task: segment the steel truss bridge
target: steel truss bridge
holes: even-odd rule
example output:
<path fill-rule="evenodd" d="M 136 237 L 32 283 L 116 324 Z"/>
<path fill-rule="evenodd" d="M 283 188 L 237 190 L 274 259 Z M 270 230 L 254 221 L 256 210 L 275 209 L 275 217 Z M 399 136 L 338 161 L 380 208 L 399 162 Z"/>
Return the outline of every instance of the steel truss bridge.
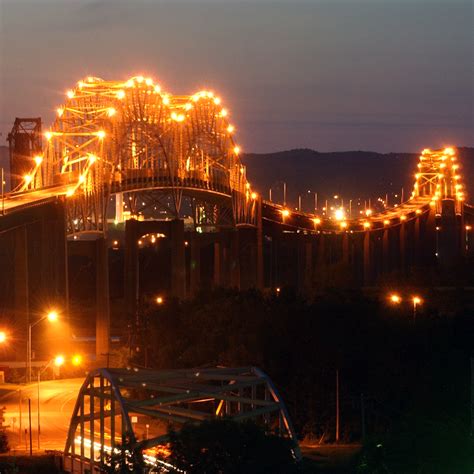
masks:
<path fill-rule="evenodd" d="M 70 472 L 99 472 L 108 467 L 110 471 L 117 471 L 117 466 L 127 466 L 131 473 L 137 465 L 145 465 L 148 472 L 168 472 L 172 466 L 169 459 L 168 436 L 168 426 L 180 427 L 185 423 L 197 423 L 207 420 L 225 417 L 238 421 L 251 419 L 265 426 L 266 430 L 294 441 L 294 456 L 299 460 L 300 454 L 295 433 L 283 401 L 268 376 L 255 367 L 221 368 L 187 369 L 168 371 L 155 371 L 143 369 L 99 369 L 89 374 L 80 390 L 72 416 L 64 454 L 65 468 Z"/>
<path fill-rule="evenodd" d="M 13 190 L 3 200 L 0 221 L 0 238 L 5 239 L 3 263 L 15 277 L 9 309 L 26 323 L 34 305 L 29 296 L 38 291 L 67 308 L 69 295 L 67 259 L 74 252 L 93 260 L 97 292 L 97 353 L 108 353 L 109 293 L 107 248 L 122 249 L 125 270 L 124 293 L 127 310 L 132 318 L 136 315 L 140 292 L 139 254 L 144 246 L 164 236 L 169 248 L 169 294 L 181 297 L 193 294 L 203 285 L 268 288 L 290 285 L 309 292 L 321 284 L 321 277 L 331 266 L 342 265 L 350 280 L 366 286 L 374 285 L 382 275 L 396 271 L 405 276 L 413 267 L 426 268 L 454 264 L 472 252 L 473 207 L 468 205 L 456 149 L 424 150 L 420 156 L 411 197 L 397 206 L 359 219 L 350 219 L 296 212 L 270 201 L 263 200 L 251 187 L 234 138 L 235 127 L 228 120 L 230 114 L 217 95 L 209 91 L 201 91 L 189 96 L 176 96 L 164 91 L 150 78 L 134 77 L 125 81 L 108 81 L 88 76 L 67 92 L 65 102 L 58 107 L 55 122 L 43 132 L 39 118 L 17 119 L 9 139 Z M 118 223 L 125 231 L 120 238 L 109 236 Z M 210 246 L 213 250 L 204 254 L 203 249 Z"/>

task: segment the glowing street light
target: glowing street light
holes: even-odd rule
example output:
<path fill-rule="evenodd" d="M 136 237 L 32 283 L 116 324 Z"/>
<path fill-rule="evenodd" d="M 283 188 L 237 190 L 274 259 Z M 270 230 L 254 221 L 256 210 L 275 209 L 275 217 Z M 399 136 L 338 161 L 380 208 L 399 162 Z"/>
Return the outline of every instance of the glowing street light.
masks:
<path fill-rule="evenodd" d="M 56 322 L 58 319 L 58 314 L 55 310 L 51 311 L 47 314 L 47 318 L 49 322 Z"/>
<path fill-rule="evenodd" d="M 32 328 L 40 323 L 46 319 L 50 322 L 56 322 L 58 319 L 58 313 L 54 310 L 50 310 L 46 315 L 34 322 L 29 324 L 28 327 L 27 353 L 27 381 L 31 383 L 31 375 L 32 345 Z"/>
<path fill-rule="evenodd" d="M 72 358 L 71 360 L 72 364 L 73 365 L 77 367 L 81 365 L 83 360 L 82 356 L 79 354 L 75 354 Z"/>
<path fill-rule="evenodd" d="M 164 303 L 164 301 L 163 297 L 159 296 L 157 297 L 156 298 L 156 303 L 160 305 Z"/>
<path fill-rule="evenodd" d="M 7 340 L 7 336 L 6 332 L 2 331 L 0 331 L 0 344 L 4 344 Z"/>
<path fill-rule="evenodd" d="M 402 298 L 397 294 L 391 294 L 389 299 L 392 304 L 400 304 L 402 300 Z"/>
<path fill-rule="evenodd" d="M 413 319 L 414 323 L 416 321 L 417 307 L 423 303 L 423 300 L 418 296 L 413 296 L 412 300 L 413 306 Z"/>
<path fill-rule="evenodd" d="M 54 359 L 54 363 L 56 367 L 60 367 L 65 364 L 65 359 L 63 355 L 57 355 Z"/>

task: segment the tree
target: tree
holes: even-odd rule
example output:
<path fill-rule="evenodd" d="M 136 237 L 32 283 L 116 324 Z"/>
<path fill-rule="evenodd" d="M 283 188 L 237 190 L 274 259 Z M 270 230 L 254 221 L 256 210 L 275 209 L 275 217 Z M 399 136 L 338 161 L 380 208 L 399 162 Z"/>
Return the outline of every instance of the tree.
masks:
<path fill-rule="evenodd" d="M 258 425 L 251 421 L 247 421 L 239 423 L 232 420 L 225 419 L 205 421 L 199 425 L 185 424 L 180 432 L 169 431 L 171 454 L 168 461 L 178 469 L 183 470 L 189 474 L 262 474 L 269 473 L 280 474 L 289 474 L 298 472 L 299 467 L 293 453 L 293 443 L 289 440 L 272 435 L 267 435 Z"/>

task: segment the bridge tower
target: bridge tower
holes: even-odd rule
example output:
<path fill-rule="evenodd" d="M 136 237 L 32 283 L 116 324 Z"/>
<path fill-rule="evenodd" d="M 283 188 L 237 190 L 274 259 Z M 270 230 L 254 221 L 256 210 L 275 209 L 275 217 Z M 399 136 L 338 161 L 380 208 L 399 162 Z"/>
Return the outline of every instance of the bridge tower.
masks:
<path fill-rule="evenodd" d="M 10 188 L 13 190 L 23 183 L 25 177 L 30 171 L 32 167 L 32 159 L 34 156 L 42 153 L 42 141 L 41 126 L 42 128 L 41 118 L 16 118 L 12 130 L 8 135 L 7 139 L 9 143 L 10 163 Z"/>

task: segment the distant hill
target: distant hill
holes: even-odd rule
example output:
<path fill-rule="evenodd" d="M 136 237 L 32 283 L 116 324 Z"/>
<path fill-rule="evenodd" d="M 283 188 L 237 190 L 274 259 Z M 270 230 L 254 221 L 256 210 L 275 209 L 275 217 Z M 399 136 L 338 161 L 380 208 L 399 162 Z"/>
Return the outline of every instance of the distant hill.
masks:
<path fill-rule="evenodd" d="M 247 168 L 247 176 L 255 189 L 268 199 L 269 187 L 273 188 L 273 201 L 282 202 L 282 181 L 287 182 L 287 201 L 295 207 L 300 193 L 303 197 L 303 206 L 309 210 L 312 197 L 306 191 L 317 192 L 320 202 L 335 195 L 341 196 L 345 199 L 375 199 L 379 197 L 385 198 L 385 194 L 389 193 L 390 202 L 394 202 L 396 193 L 400 196 L 401 187 L 404 187 L 406 198 L 411 193 L 419 154 L 411 153 L 395 153 L 383 154 L 372 152 L 357 151 L 322 153 L 309 149 L 297 149 L 267 154 L 245 154 L 242 158 Z M 463 167 L 462 173 L 467 187 L 468 194 L 473 195 L 474 188 L 471 184 L 474 177 L 474 148 L 459 148 L 460 161 Z"/>

